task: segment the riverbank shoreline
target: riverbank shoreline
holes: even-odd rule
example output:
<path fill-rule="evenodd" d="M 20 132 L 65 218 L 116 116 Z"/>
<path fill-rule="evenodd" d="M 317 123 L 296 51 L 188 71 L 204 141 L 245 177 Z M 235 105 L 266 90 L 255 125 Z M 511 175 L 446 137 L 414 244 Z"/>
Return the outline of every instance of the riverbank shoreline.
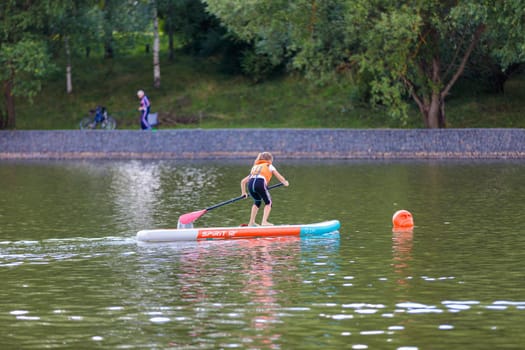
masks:
<path fill-rule="evenodd" d="M 184 129 L 182 130 L 159 130 L 155 131 L 125 130 L 102 131 L 62 130 L 43 131 L 39 130 L 7 131 L 0 131 L 0 159 L 203 159 L 233 159 L 254 158 L 260 151 L 271 151 L 275 157 L 293 159 L 525 159 L 525 129 L 340 129 Z"/>

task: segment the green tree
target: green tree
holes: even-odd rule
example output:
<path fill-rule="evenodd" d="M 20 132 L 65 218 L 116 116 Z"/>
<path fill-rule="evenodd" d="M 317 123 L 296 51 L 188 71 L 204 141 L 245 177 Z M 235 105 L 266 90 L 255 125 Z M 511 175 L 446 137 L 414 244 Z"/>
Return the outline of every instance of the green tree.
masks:
<path fill-rule="evenodd" d="M 365 78 L 369 86 L 371 102 L 375 105 L 386 106 L 390 114 L 403 122 L 407 121 L 409 96 L 418 108 L 425 126 L 431 128 L 446 127 L 445 101 L 452 88 L 465 71 L 474 50 L 483 42 L 493 41 L 486 46 L 490 53 L 505 68 L 523 60 L 524 42 L 523 20 L 524 6 L 522 0 L 495 1 L 487 0 L 431 0 L 409 1 L 387 0 L 345 0 L 323 1 L 318 0 L 274 1 L 206 0 L 209 11 L 219 17 L 226 26 L 244 40 L 254 41 L 259 52 L 266 52 L 274 61 L 292 57 L 293 66 L 304 70 L 308 76 L 319 78 L 333 77 L 334 72 L 358 72 L 361 79 Z M 506 42 L 505 38 L 511 38 L 511 43 Z"/>
<path fill-rule="evenodd" d="M 0 80 L 3 96 L 0 112 L 0 128 L 16 128 L 15 96 L 29 98 L 35 95 L 41 88 L 42 79 L 54 68 L 47 50 L 46 38 L 42 36 L 41 32 L 49 15 L 55 8 L 52 0 L 31 1 L 5 0 L 0 3 L 0 67 Z"/>
<path fill-rule="evenodd" d="M 152 27 L 152 7 L 156 1 L 146 0 L 99 0 L 97 9 L 101 12 L 99 26 L 103 39 L 104 53 L 104 57 L 109 59 L 114 58 L 117 52 L 121 47 L 132 46 L 135 42 L 137 38 L 143 39 Z M 114 38 L 118 32 L 118 41 Z"/>
<path fill-rule="evenodd" d="M 169 40 L 169 59 L 173 61 L 174 55 L 174 42 L 175 34 L 180 41 L 182 45 L 190 54 L 206 56 L 215 53 L 226 44 L 225 35 L 225 30 L 221 26 L 216 17 L 206 12 L 204 3 L 199 0 L 158 0 L 160 17 L 163 19 L 164 27 L 163 25 L 164 32 L 168 34 Z"/>
<path fill-rule="evenodd" d="M 486 32 L 481 43 L 480 47 L 476 50 L 474 58 L 475 62 L 472 73 L 482 77 L 483 83 L 489 91 L 504 93 L 504 84 L 510 77 L 522 71 L 525 61 L 525 22 L 522 17 L 525 12 L 525 1 L 502 1 L 493 5 L 495 10 L 499 14 Z M 492 27 L 498 27 L 501 26 L 503 30 L 492 30 Z"/>
<path fill-rule="evenodd" d="M 158 0 L 159 15 L 163 22 L 164 33 L 168 35 L 170 61 L 174 60 L 175 48 L 174 41 L 176 37 L 181 48 L 187 53 L 194 56 L 207 57 L 214 56 L 220 60 L 221 71 L 228 73 L 239 73 L 248 61 L 247 57 L 252 58 L 253 44 L 241 41 L 234 33 L 228 33 L 217 17 L 206 11 L 206 6 L 202 0 Z"/>
<path fill-rule="evenodd" d="M 48 31 L 51 41 L 58 47 L 62 49 L 66 57 L 66 92 L 71 94 L 73 90 L 72 75 L 73 66 L 72 62 L 76 52 L 87 43 L 97 37 L 97 32 L 93 29 L 98 27 L 99 19 L 96 9 L 96 0 L 63 0 L 54 2 L 56 10 L 53 12 L 53 16 L 50 20 Z"/>

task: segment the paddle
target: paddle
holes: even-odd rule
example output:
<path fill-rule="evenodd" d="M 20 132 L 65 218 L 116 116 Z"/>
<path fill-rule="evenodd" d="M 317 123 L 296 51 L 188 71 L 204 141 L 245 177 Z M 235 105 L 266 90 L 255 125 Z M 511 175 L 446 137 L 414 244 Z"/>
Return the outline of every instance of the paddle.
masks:
<path fill-rule="evenodd" d="M 213 209 L 232 203 L 248 197 L 240 196 L 239 197 L 233 198 L 229 200 L 213 205 L 204 209 L 184 214 L 179 217 L 178 223 L 178 227 L 184 227 L 184 225 L 188 225 L 193 223 L 196 220 L 202 216 L 207 212 Z M 283 186 L 283 183 L 279 183 L 268 187 L 269 190 L 278 187 Z"/>

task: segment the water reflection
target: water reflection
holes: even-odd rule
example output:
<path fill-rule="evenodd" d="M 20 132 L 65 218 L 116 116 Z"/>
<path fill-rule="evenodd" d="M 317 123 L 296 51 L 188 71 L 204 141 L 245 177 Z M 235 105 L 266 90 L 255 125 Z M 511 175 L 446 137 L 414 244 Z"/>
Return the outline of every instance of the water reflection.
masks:
<path fill-rule="evenodd" d="M 165 278 L 166 274 L 158 271 L 168 267 L 163 262 L 154 257 L 159 251 L 166 253 L 169 248 L 171 255 L 177 256 L 177 268 L 168 275 L 173 283 L 179 287 L 177 299 L 168 298 L 166 306 L 194 310 L 185 316 L 193 325 L 187 335 L 181 335 L 181 339 L 173 339 L 172 344 L 183 345 L 187 336 L 193 338 L 214 337 L 224 346 L 246 346 L 261 348 L 275 348 L 274 343 L 280 336 L 275 324 L 279 323 L 280 298 L 288 299 L 286 293 L 292 292 L 300 281 L 290 279 L 289 270 L 284 279 L 285 287 L 281 286 L 284 271 L 296 265 L 301 248 L 301 240 L 297 237 L 209 242 L 196 242 L 191 244 L 153 245 L 144 245 L 142 253 L 145 259 L 152 258 L 156 261 L 154 265 L 146 265 L 154 269 L 142 271 L 142 275 L 149 276 L 146 280 L 148 284 L 164 284 L 156 277 Z M 228 332 L 221 331 L 225 325 L 238 325 L 247 329 L 247 334 L 240 340 Z M 172 321 L 176 316 L 166 311 L 162 313 L 166 319 Z"/>
<path fill-rule="evenodd" d="M 397 284 L 401 287 L 406 286 L 412 275 L 410 265 L 412 260 L 413 238 L 413 229 L 395 229 L 392 234 L 392 239 L 393 263 L 394 271 L 397 275 Z"/>
<path fill-rule="evenodd" d="M 154 213 L 157 208 L 157 204 L 162 196 L 162 190 L 159 165 L 155 163 L 145 164 L 135 161 L 125 163 L 121 163 L 115 168 L 110 187 L 114 200 L 114 204 L 121 222 L 125 223 L 132 229 L 145 225 L 145 227 L 154 227 Z"/>
<path fill-rule="evenodd" d="M 105 169 L 99 176 L 106 180 L 100 184 L 100 190 L 106 193 L 112 205 L 112 210 L 108 213 L 112 221 L 118 223 L 120 231 L 124 234 L 136 233 L 139 229 L 161 227 L 172 227 L 180 214 L 184 212 L 185 208 L 196 208 L 205 196 L 216 191 L 217 178 L 222 173 L 214 166 L 205 166 L 199 162 L 195 164 L 158 162 L 129 161 L 125 162 L 108 163 L 102 166 L 95 167 L 91 164 L 84 164 L 86 170 L 92 172 L 97 170 Z M 102 192 L 95 197 L 103 197 Z M 103 187 L 107 181 L 107 190 Z"/>

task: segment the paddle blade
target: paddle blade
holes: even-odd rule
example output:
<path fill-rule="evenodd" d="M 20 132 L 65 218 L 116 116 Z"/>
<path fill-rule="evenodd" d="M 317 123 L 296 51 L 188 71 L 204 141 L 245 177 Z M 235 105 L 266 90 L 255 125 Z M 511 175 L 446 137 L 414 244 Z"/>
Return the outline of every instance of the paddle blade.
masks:
<path fill-rule="evenodd" d="M 202 210 L 197 211 L 181 215 L 179 218 L 179 223 L 185 225 L 193 223 L 196 220 L 206 213 L 207 211 L 206 209 L 202 209 Z"/>

